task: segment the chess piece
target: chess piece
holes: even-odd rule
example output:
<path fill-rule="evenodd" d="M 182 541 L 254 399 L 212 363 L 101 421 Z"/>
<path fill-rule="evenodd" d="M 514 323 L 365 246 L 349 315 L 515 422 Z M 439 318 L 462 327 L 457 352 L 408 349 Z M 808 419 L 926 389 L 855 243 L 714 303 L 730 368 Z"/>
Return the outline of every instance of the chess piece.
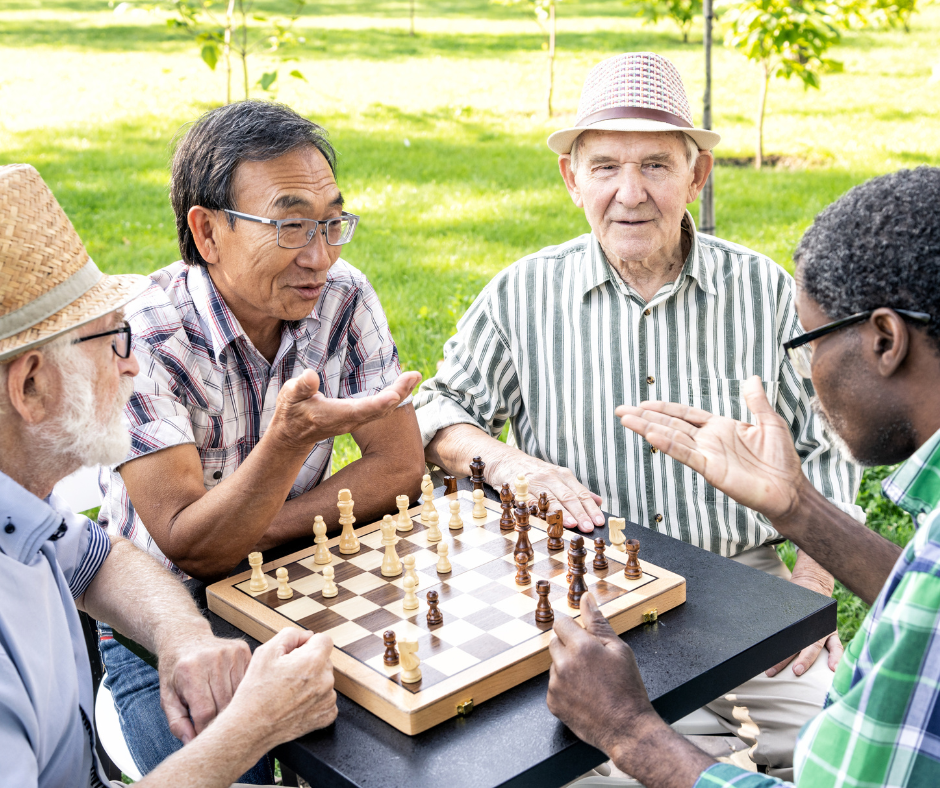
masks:
<path fill-rule="evenodd" d="M 339 491 L 337 505 L 340 511 L 339 521 L 343 528 L 339 543 L 340 554 L 347 555 L 357 553 L 360 549 L 359 541 L 353 530 L 353 524 L 355 520 L 353 513 L 354 503 L 350 490 L 344 488 Z"/>
<path fill-rule="evenodd" d="M 419 585 L 419 580 L 415 568 L 415 556 L 410 554 L 401 559 L 404 569 L 404 577 L 413 579 L 416 589 Z"/>
<path fill-rule="evenodd" d="M 482 491 L 485 483 L 484 474 L 485 464 L 480 457 L 474 457 L 470 465 L 470 480 L 473 486 L 474 491 L 478 490 Z"/>
<path fill-rule="evenodd" d="M 450 475 L 446 475 L 442 478 L 444 478 L 445 486 L 445 495 L 457 494 L 457 481 L 456 477 Z"/>
<path fill-rule="evenodd" d="M 487 517 L 487 511 L 484 505 L 484 493 L 482 489 L 473 491 L 473 496 L 474 504 L 472 512 L 472 518 L 479 520 L 485 520 Z"/>
<path fill-rule="evenodd" d="M 381 526 L 382 534 L 382 545 L 386 547 L 381 567 L 381 574 L 385 577 L 394 577 L 402 574 L 402 564 L 397 554 L 395 547 L 399 539 L 396 533 L 396 525 L 390 515 L 385 515 Z"/>
<path fill-rule="evenodd" d="M 547 533 L 549 538 L 546 543 L 546 548 L 552 552 L 564 549 L 564 544 L 563 535 L 564 531 L 563 520 L 563 513 L 560 509 L 547 516 L 546 522 L 548 523 Z"/>
<path fill-rule="evenodd" d="M 409 577 L 405 577 L 403 581 L 403 586 L 405 593 L 403 601 L 403 610 L 414 610 L 418 609 L 419 605 L 418 597 L 415 593 L 415 581 Z"/>
<path fill-rule="evenodd" d="M 548 511 L 550 504 L 547 492 L 543 491 L 539 497 L 537 506 L 538 510 L 537 516 L 547 523 Z"/>
<path fill-rule="evenodd" d="M 423 501 L 420 518 L 422 523 L 427 523 L 429 514 L 435 510 L 433 502 L 433 483 L 430 474 L 424 474 L 421 486 Z"/>
<path fill-rule="evenodd" d="M 268 587 L 268 582 L 262 571 L 263 556 L 261 552 L 253 552 L 248 555 L 248 560 L 251 567 L 251 577 L 249 583 L 249 591 L 256 593 L 266 591 Z"/>
<path fill-rule="evenodd" d="M 587 551 L 585 547 L 583 538 L 579 535 L 572 538 L 568 554 L 571 579 L 567 599 L 570 607 L 579 609 L 581 597 L 588 589 L 583 579 L 586 571 L 585 562 Z"/>
<path fill-rule="evenodd" d="M 527 478 L 524 474 L 520 473 L 517 477 L 515 483 L 515 499 L 517 508 L 521 504 L 526 506 L 528 510 L 529 498 L 528 492 L 529 484 Z"/>
<path fill-rule="evenodd" d="M 617 550 L 624 551 L 624 546 L 626 539 L 623 533 L 625 522 L 625 518 L 619 518 L 611 517 L 608 521 L 611 545 Z"/>
<path fill-rule="evenodd" d="M 515 524 L 512 514 L 512 508 L 513 496 L 508 483 L 504 483 L 500 492 L 500 497 L 502 513 L 499 523 L 501 531 L 514 530 Z"/>
<path fill-rule="evenodd" d="M 426 536 L 427 542 L 438 542 L 442 540 L 442 534 L 439 528 L 439 516 L 436 510 L 429 514 L 429 525 Z"/>
<path fill-rule="evenodd" d="M 338 596 L 338 587 L 334 581 L 335 569 L 331 566 L 327 566 L 323 569 L 324 585 L 321 594 L 325 598 L 332 598 Z"/>
<path fill-rule="evenodd" d="M 394 631 L 389 630 L 383 633 L 383 643 L 385 650 L 383 657 L 383 663 L 387 666 L 395 666 L 399 664 L 399 655 L 395 647 L 396 643 L 396 636 Z"/>
<path fill-rule="evenodd" d="M 594 540 L 595 552 L 595 557 L 593 561 L 593 567 L 595 571 L 600 571 L 607 570 L 609 566 L 605 553 L 606 545 L 603 538 L 597 538 Z"/>
<path fill-rule="evenodd" d="M 464 524 L 460 514 L 461 504 L 457 499 L 450 502 L 449 507 L 451 515 L 448 526 L 450 530 L 458 530 L 463 528 Z"/>
<path fill-rule="evenodd" d="M 285 567 L 281 567 L 276 570 L 276 575 L 278 583 L 277 597 L 280 599 L 290 599 L 293 595 L 293 591 L 288 584 L 289 582 L 288 571 Z"/>
<path fill-rule="evenodd" d="M 528 586 L 531 581 L 527 566 L 529 558 L 525 551 L 519 551 L 514 554 L 514 558 L 516 569 L 515 584 L 521 586 Z"/>
<path fill-rule="evenodd" d="M 421 678 L 420 659 L 417 654 L 418 646 L 418 641 L 402 641 L 398 644 L 400 655 L 400 662 L 402 669 L 400 679 L 402 683 L 409 684 L 420 682 Z"/>
<path fill-rule="evenodd" d="M 442 543 L 438 545 L 437 552 L 439 556 L 436 567 L 436 571 L 440 574 L 445 574 L 452 571 L 452 567 L 448 557 L 449 548 L 447 543 Z"/>
<path fill-rule="evenodd" d="M 438 592 L 434 590 L 429 590 L 426 597 L 429 607 L 427 615 L 427 623 L 431 626 L 437 625 L 443 623 L 443 616 L 439 608 L 439 601 Z"/>
<path fill-rule="evenodd" d="M 634 580 L 638 580 L 642 578 L 643 573 L 640 565 L 637 559 L 637 555 L 641 545 L 637 539 L 630 539 L 625 541 L 625 550 L 627 554 L 627 560 L 624 571 L 624 575 L 627 579 Z"/>
<path fill-rule="evenodd" d="M 326 545 L 328 538 L 326 535 L 327 528 L 321 515 L 316 515 L 313 530 L 315 536 L 314 541 L 316 548 L 314 559 L 315 564 L 324 565 L 331 563 L 332 557 Z"/>
<path fill-rule="evenodd" d="M 514 553 L 523 552 L 527 555 L 530 563 L 534 560 L 534 551 L 527 532 L 530 530 L 528 509 L 524 505 L 518 504 L 515 510 L 517 541 L 514 549 Z"/>
<path fill-rule="evenodd" d="M 400 495 L 396 497 L 396 504 L 399 510 L 397 517 L 397 530 L 404 532 L 411 531 L 414 527 L 414 523 L 408 513 L 408 509 L 410 501 L 408 495 Z"/>
<path fill-rule="evenodd" d="M 554 613 L 549 600 L 550 584 L 549 580 L 538 580 L 536 583 L 536 591 L 538 595 L 538 601 L 535 613 L 535 622 L 541 624 L 551 624 L 554 620 Z"/>

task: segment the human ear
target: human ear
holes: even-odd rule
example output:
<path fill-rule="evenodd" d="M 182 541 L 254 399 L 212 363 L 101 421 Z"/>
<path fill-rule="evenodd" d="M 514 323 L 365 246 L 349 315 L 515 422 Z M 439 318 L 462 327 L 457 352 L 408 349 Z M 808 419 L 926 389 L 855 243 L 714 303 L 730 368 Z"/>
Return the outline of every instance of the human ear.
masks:
<path fill-rule="evenodd" d="M 561 154 L 558 161 L 560 171 L 570 196 L 577 207 L 583 208 L 583 203 L 581 193 L 576 181 L 576 172 L 572 167 L 570 154 Z"/>
<path fill-rule="evenodd" d="M 46 416 L 45 402 L 50 386 L 50 375 L 51 367 L 38 349 L 27 353 L 9 364 L 7 376 L 7 395 L 12 407 L 26 423 L 35 424 L 42 422 Z"/>
<path fill-rule="evenodd" d="M 895 373 L 905 360 L 909 351 L 910 335 L 908 327 L 904 320 L 893 310 L 886 308 L 876 309 L 868 321 L 874 333 L 873 350 L 877 358 L 877 367 L 879 374 L 883 377 L 889 377 Z"/>
<path fill-rule="evenodd" d="M 698 196 L 705 184 L 714 164 L 714 158 L 711 151 L 700 151 L 693 170 L 693 178 L 689 188 L 689 192 L 687 198 L 687 204 L 691 204 Z"/>
<path fill-rule="evenodd" d="M 222 229 L 221 224 L 226 220 L 220 219 L 221 212 L 207 209 L 200 206 L 192 206 L 187 215 L 187 221 L 196 246 L 204 260 L 210 265 L 219 262 L 219 252 L 218 248 L 219 238 Z"/>

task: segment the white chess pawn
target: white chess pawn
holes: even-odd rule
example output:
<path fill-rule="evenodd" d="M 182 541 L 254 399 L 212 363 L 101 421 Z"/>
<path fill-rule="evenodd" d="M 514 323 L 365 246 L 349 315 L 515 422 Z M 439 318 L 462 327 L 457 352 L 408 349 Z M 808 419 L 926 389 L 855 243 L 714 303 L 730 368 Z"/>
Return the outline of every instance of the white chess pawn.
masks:
<path fill-rule="evenodd" d="M 486 519 L 487 515 L 487 511 L 483 503 L 484 499 L 484 492 L 481 490 L 474 490 L 473 493 L 474 504 L 472 513 L 473 519 Z"/>
<path fill-rule="evenodd" d="M 404 577 L 413 579 L 415 584 L 415 588 L 419 588 L 419 579 L 415 569 L 415 556 L 410 554 L 401 559 L 404 567 Z"/>
<path fill-rule="evenodd" d="M 407 495 L 400 495 L 396 497 L 396 504 L 399 510 L 396 520 L 396 526 L 398 531 L 411 531 L 414 527 L 414 523 L 408 514 L 409 498 Z"/>
<path fill-rule="evenodd" d="M 316 515 L 313 527 L 313 531 L 315 535 L 314 542 L 317 545 L 314 559 L 316 565 L 323 565 L 331 563 L 332 557 L 326 545 L 328 539 L 326 535 L 327 528 L 322 516 Z"/>
<path fill-rule="evenodd" d="M 421 486 L 423 502 L 420 519 L 422 523 L 428 524 L 428 515 L 435 510 L 433 502 L 433 483 L 430 474 L 424 474 Z"/>
<path fill-rule="evenodd" d="M 334 581 L 335 569 L 331 566 L 326 566 L 323 571 L 324 582 L 324 586 L 321 593 L 324 598 L 331 598 L 338 595 L 338 587 Z"/>
<path fill-rule="evenodd" d="M 280 599 L 290 599 L 293 595 L 293 591 L 288 584 L 289 580 L 288 571 L 285 567 L 279 567 L 276 572 L 278 583 L 277 597 Z"/>
<path fill-rule="evenodd" d="M 405 577 L 403 581 L 403 586 L 405 593 L 403 601 L 403 610 L 416 610 L 419 606 L 418 598 L 415 592 L 415 581 L 409 577 Z"/>
<path fill-rule="evenodd" d="M 440 574 L 445 574 L 451 572 L 452 568 L 448 556 L 449 548 L 447 543 L 440 543 L 437 550 L 439 558 L 436 567 L 436 571 Z"/>
<path fill-rule="evenodd" d="M 439 516 L 436 510 L 429 515 L 429 525 L 426 538 L 428 542 L 438 542 L 442 540 L 442 534 L 439 528 Z"/>
<path fill-rule="evenodd" d="M 460 510 L 461 506 L 459 500 L 452 500 L 449 505 L 451 516 L 449 522 L 449 529 L 456 530 L 463 528 L 464 524 L 460 515 Z"/>
<path fill-rule="evenodd" d="M 402 564 L 397 554 L 395 546 L 399 539 L 396 533 L 396 525 L 391 516 L 385 514 L 381 528 L 383 537 L 382 544 L 386 548 L 381 567 L 381 574 L 385 577 L 395 577 L 402 573 Z"/>

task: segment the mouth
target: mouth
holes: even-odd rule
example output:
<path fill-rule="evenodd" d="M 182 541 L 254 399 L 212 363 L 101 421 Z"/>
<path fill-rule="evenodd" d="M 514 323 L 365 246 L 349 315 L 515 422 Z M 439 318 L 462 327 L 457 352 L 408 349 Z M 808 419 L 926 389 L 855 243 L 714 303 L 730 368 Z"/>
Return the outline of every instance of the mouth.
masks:
<path fill-rule="evenodd" d="M 311 285 L 295 285 L 291 287 L 303 298 L 307 300 L 314 300 L 319 297 L 325 284 L 313 284 Z"/>
<path fill-rule="evenodd" d="M 647 224 L 653 220 L 613 220 L 615 224 L 626 226 L 639 226 Z"/>

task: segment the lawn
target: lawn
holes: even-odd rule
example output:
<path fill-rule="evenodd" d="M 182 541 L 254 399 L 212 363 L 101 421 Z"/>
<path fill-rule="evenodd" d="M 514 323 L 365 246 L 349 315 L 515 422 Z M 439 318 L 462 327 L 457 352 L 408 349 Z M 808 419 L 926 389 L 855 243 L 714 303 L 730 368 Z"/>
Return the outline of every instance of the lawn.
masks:
<path fill-rule="evenodd" d="M 381 295 L 405 366 L 431 375 L 457 320 L 490 277 L 520 256 L 587 230 L 583 215 L 570 203 L 544 138 L 573 118 L 582 81 L 592 63 L 623 50 L 654 50 L 670 57 L 682 72 L 696 116 L 704 83 L 698 30 L 687 46 L 668 24 L 644 28 L 618 0 L 560 4 L 554 119 L 544 118 L 545 39 L 528 8 L 470 0 L 417 4 L 416 37 L 408 36 L 407 2 L 326 1 L 312 3 L 296 27 L 307 42 L 294 53 L 307 82 L 282 78 L 276 98 L 326 126 L 340 153 L 338 178 L 351 210 L 363 217 L 347 259 L 367 273 Z M 6 0 L 0 10 L 0 163 L 28 161 L 37 167 L 53 188 L 103 271 L 146 273 L 178 258 L 166 186 L 173 136 L 189 121 L 225 99 L 224 74 L 201 63 L 195 43 L 184 33 L 167 27 L 165 14 L 135 8 L 119 14 L 103 0 Z M 775 81 L 770 88 L 764 154 L 780 158 L 778 166 L 760 171 L 722 164 L 715 173 L 718 234 L 766 253 L 789 269 L 793 246 L 816 212 L 857 182 L 902 167 L 940 163 L 940 57 L 935 44 L 940 27 L 940 7 L 928 6 L 912 19 L 912 31 L 851 32 L 833 54 L 846 71 L 823 76 L 821 91 L 804 91 L 797 82 Z M 714 54 L 714 125 L 724 136 L 716 155 L 727 161 L 753 155 L 758 69 L 719 46 Z M 870 488 L 880 470 L 865 481 L 873 528 L 900 540 L 908 536 L 907 517 L 873 499 Z M 858 627 L 860 603 L 844 593 L 840 598 L 840 627 L 845 636 Z M 336 465 L 358 456 L 349 438 L 338 442 Z M 272 63 L 258 55 L 252 64 L 252 82 Z M 259 0 L 260 9 L 277 9 L 277 0 Z"/>

